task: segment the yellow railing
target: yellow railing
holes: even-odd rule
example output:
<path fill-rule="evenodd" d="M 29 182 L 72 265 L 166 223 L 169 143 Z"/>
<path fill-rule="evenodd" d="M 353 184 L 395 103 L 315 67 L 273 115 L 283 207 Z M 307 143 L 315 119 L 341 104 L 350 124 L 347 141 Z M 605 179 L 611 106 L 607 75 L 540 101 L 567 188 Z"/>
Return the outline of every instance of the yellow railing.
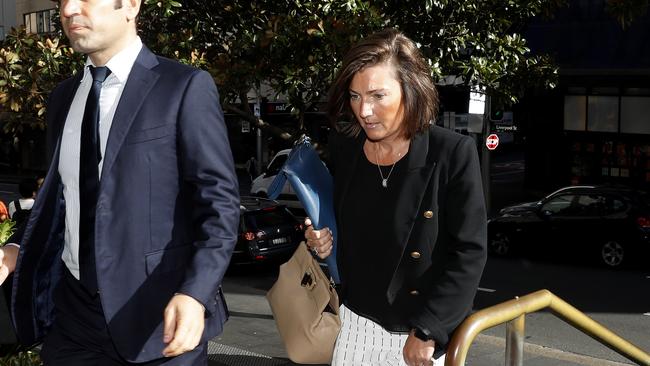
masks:
<path fill-rule="evenodd" d="M 521 366 L 523 362 L 523 347 L 525 315 L 546 308 L 550 308 L 554 314 L 569 324 L 632 361 L 641 365 L 650 366 L 650 355 L 606 328 L 547 290 L 541 290 L 479 311 L 469 316 L 457 329 L 448 347 L 445 366 L 460 366 L 464 365 L 469 348 L 477 335 L 482 331 L 500 324 L 507 323 L 506 348 L 506 365 Z"/>

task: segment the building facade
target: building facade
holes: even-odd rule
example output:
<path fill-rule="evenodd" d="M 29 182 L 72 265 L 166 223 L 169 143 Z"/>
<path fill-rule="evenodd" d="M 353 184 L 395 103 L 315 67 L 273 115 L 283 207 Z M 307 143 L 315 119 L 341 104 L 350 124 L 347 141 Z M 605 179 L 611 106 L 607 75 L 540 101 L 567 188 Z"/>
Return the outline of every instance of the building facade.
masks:
<path fill-rule="evenodd" d="M 14 0 L 15 4 L 16 23 L 25 26 L 28 32 L 35 33 L 48 33 L 55 30 L 54 23 L 56 14 L 55 10 L 56 6 L 56 2 L 49 0 Z"/>
<path fill-rule="evenodd" d="M 520 107 L 519 116 L 525 122 L 526 144 L 526 183 L 528 187 L 549 190 L 571 184 L 618 184 L 650 190 L 650 17 L 646 13 L 624 29 L 607 11 L 604 1 L 571 1 L 570 6 L 562 10 L 551 20 L 540 20 L 532 23 L 526 36 L 533 51 L 553 55 L 559 66 L 559 86 L 551 92 L 531 92 Z"/>
<path fill-rule="evenodd" d="M 0 40 L 4 39 L 6 34 L 11 30 L 11 28 L 17 26 L 16 17 L 16 0 L 0 0 Z"/>

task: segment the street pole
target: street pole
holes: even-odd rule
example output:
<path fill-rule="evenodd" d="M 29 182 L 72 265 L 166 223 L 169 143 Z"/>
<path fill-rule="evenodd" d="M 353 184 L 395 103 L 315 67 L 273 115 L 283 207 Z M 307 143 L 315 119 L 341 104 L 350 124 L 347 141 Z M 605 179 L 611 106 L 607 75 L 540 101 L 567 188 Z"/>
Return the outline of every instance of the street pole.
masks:
<path fill-rule="evenodd" d="M 259 174 L 262 172 L 262 131 L 260 127 L 256 127 L 256 156 L 257 154 L 256 163 L 256 173 Z"/>
<path fill-rule="evenodd" d="M 485 110 L 483 118 L 483 130 L 481 146 L 481 174 L 485 199 L 486 210 L 489 216 L 491 209 L 491 186 L 490 165 L 491 167 L 490 151 L 486 145 L 486 140 L 491 132 L 491 122 L 490 118 L 491 106 L 491 96 L 487 95 L 486 98 Z"/>
<path fill-rule="evenodd" d="M 256 153 L 257 157 L 256 166 L 256 171 L 258 175 L 262 172 L 262 132 L 261 128 L 257 125 L 256 132 Z M 256 91 L 256 98 L 253 110 L 255 117 L 259 119 L 261 116 L 261 102 L 258 91 Z"/>

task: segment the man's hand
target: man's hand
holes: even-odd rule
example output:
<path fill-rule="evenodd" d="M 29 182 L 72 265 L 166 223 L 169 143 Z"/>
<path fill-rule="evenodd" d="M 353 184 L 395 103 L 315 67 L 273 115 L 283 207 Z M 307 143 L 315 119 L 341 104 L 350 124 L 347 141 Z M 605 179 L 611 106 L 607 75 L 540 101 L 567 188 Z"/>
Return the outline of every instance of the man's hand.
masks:
<path fill-rule="evenodd" d="M 171 299 L 164 312 L 164 342 L 168 345 L 163 351 L 164 357 L 173 357 L 192 350 L 199 344 L 204 328 L 204 314 L 205 310 L 203 305 L 193 298 L 183 294 L 176 294 Z"/>
<path fill-rule="evenodd" d="M 403 356 L 407 365 L 412 366 L 429 366 L 433 364 L 432 358 L 434 353 L 435 343 L 433 340 L 427 341 L 423 341 L 416 337 L 415 336 L 413 331 L 411 331 L 403 348 Z"/>
<path fill-rule="evenodd" d="M 0 248 L 0 286 L 4 282 L 9 275 L 14 271 L 17 259 L 19 248 L 15 246 L 11 245 Z"/>

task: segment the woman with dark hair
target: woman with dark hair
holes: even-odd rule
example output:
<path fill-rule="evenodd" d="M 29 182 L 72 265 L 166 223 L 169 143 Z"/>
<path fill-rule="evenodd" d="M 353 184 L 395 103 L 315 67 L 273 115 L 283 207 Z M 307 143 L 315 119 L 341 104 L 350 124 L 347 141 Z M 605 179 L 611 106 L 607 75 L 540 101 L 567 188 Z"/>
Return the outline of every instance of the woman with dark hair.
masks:
<path fill-rule="evenodd" d="M 470 311 L 486 259 L 486 214 L 476 149 L 472 139 L 435 126 L 438 99 L 428 66 L 414 42 L 396 30 L 388 29 L 364 38 L 348 52 L 330 91 L 329 115 L 337 130 L 329 140 L 331 168 L 334 179 L 334 194 L 338 233 L 337 259 L 341 278 L 341 310 L 342 328 L 335 347 L 333 365 L 442 365 L 447 344 L 454 330 Z M 331 254 L 332 238 L 329 229 L 315 230 L 307 220 L 306 240 L 316 255 L 323 258 Z"/>

